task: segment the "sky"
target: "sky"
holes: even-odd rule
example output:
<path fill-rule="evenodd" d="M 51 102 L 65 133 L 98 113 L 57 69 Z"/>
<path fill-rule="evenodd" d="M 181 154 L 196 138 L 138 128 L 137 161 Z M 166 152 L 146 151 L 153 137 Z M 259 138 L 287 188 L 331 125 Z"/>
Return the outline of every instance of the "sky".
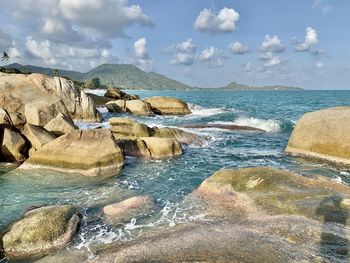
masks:
<path fill-rule="evenodd" d="M 125 63 L 132 64 L 144 70 L 160 73 L 193 86 L 206 87 L 221 87 L 233 81 L 243 84 L 254 85 L 281 85 L 296 86 L 308 89 L 350 89 L 350 15 L 350 0 L 187 0 L 166 1 L 159 0 L 0 0 L 0 52 L 8 51 L 11 63 L 15 62 L 55 68 L 85 72 L 103 63 Z"/>

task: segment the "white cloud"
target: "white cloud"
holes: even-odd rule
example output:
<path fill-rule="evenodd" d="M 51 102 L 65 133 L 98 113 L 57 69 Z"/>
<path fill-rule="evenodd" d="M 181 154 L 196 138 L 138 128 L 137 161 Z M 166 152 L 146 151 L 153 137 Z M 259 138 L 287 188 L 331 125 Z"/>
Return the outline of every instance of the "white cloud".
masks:
<path fill-rule="evenodd" d="M 210 9 L 204 8 L 199 14 L 194 24 L 195 29 L 204 32 L 213 33 L 211 34 L 220 33 L 226 33 L 233 32 L 236 28 L 236 24 L 240 17 L 239 13 L 238 13 L 233 9 L 227 8 L 225 7 L 217 14 Z"/>
<path fill-rule="evenodd" d="M 151 18 L 144 14 L 140 6 L 138 5 L 128 5 L 128 0 L 101 0 L 97 1 L 89 0 L 59 0 L 59 6 L 63 15 L 68 19 L 83 28 L 92 30 L 96 34 L 108 37 L 116 37 L 125 36 L 124 29 L 125 27 L 136 24 L 151 26 L 153 25 Z"/>
<path fill-rule="evenodd" d="M 243 68 L 244 72 L 249 73 L 252 71 L 252 66 L 250 62 L 246 62 L 243 66 Z"/>
<path fill-rule="evenodd" d="M 317 31 L 311 27 L 307 27 L 305 31 L 306 31 L 306 34 L 304 42 L 301 42 L 298 38 L 294 38 L 293 42 L 295 51 L 308 51 L 313 47 L 317 45 L 319 41 L 318 38 Z"/>
<path fill-rule="evenodd" d="M 209 67 L 219 67 L 223 66 L 226 62 L 227 61 L 227 57 L 222 50 L 219 49 L 213 46 L 210 47 L 202 51 L 199 56 L 199 60 L 208 64 Z"/>
<path fill-rule="evenodd" d="M 194 55 L 189 53 L 185 53 L 179 52 L 180 53 L 176 53 L 170 63 L 174 65 L 183 65 L 188 66 L 193 64 L 194 62 Z"/>
<path fill-rule="evenodd" d="M 42 32 L 44 36 L 45 37 L 56 41 L 61 43 L 68 42 L 77 42 L 82 41 L 84 40 L 84 36 L 72 28 L 68 21 L 55 17 L 46 17 L 45 19 L 44 17 L 44 22 L 42 28 Z"/>
<path fill-rule="evenodd" d="M 281 40 L 276 35 L 274 36 L 270 36 L 268 33 L 265 37 L 264 42 L 263 40 L 261 47 L 258 49 L 262 52 L 272 52 L 277 53 L 286 51 L 285 50 L 285 48 Z"/>
<path fill-rule="evenodd" d="M 315 65 L 316 68 L 319 69 L 323 68 L 324 64 L 321 62 L 316 62 Z"/>
<path fill-rule="evenodd" d="M 177 44 L 174 44 L 165 49 L 167 50 L 165 51 L 170 52 L 177 51 L 185 53 L 195 53 L 197 48 L 196 49 L 196 45 L 193 42 L 191 38 L 187 39 L 187 40 Z"/>
<path fill-rule="evenodd" d="M 233 43 L 230 43 L 228 47 L 230 51 L 234 54 L 238 54 L 242 55 L 250 52 L 249 48 L 247 47 L 249 46 L 244 45 L 241 43 L 237 41 Z"/>
<path fill-rule="evenodd" d="M 143 37 L 134 42 L 133 47 L 133 55 L 129 58 L 128 62 L 137 66 L 144 70 L 150 70 L 153 66 L 154 61 L 149 57 L 147 39 Z"/>
<path fill-rule="evenodd" d="M 325 2 L 327 1 L 321 0 L 313 0 L 313 8 L 316 9 L 320 10 L 323 14 L 326 14 L 334 8 L 330 5 Z"/>
<path fill-rule="evenodd" d="M 264 67 L 274 67 L 279 65 L 282 64 L 282 59 L 279 57 L 277 56 L 272 57 L 270 60 L 268 60 L 265 62 Z"/>

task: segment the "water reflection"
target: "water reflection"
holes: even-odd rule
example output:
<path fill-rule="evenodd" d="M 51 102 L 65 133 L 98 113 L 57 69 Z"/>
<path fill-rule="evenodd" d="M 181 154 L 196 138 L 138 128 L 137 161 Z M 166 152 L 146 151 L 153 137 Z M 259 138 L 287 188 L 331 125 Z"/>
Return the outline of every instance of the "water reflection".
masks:
<path fill-rule="evenodd" d="M 320 252 L 325 262 L 335 262 L 335 260 L 342 262 L 348 262 L 349 258 L 349 242 L 347 238 L 346 227 L 346 222 L 349 216 L 349 211 L 342 206 L 342 196 L 331 196 L 323 199 L 318 208 L 316 212 L 319 216 L 320 214 L 323 218 L 323 224 L 321 236 L 320 247 Z M 335 222 L 340 227 L 332 229 Z"/>

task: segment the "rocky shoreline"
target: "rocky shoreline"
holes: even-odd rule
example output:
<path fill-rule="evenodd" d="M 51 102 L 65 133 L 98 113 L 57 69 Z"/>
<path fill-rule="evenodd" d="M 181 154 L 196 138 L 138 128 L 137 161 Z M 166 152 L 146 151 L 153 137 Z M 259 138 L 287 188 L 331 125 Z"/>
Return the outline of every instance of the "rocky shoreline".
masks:
<path fill-rule="evenodd" d="M 163 229 L 159 233 L 120 245 L 116 244 L 97 250 L 95 259 L 79 258 L 88 262 L 171 262 L 175 261 L 262 262 L 319 262 L 327 256 L 326 262 L 348 259 L 346 238 L 349 234 L 350 187 L 336 183 L 322 177 L 309 178 L 271 167 L 254 167 L 250 168 L 220 170 L 207 179 L 183 201 L 196 203 L 204 212 L 208 221 L 178 226 L 173 229 Z M 108 88 L 104 96 L 92 96 L 79 89 L 68 79 L 37 74 L 0 74 L 0 162 L 17 163 L 19 170 L 51 170 L 66 173 L 72 176 L 107 177 L 117 176 L 124 166 L 126 157 L 149 159 L 175 158 L 186 153 L 184 145 L 204 146 L 206 138 L 180 128 L 196 129 L 217 128 L 237 132 L 266 132 L 253 127 L 233 125 L 191 124 L 182 125 L 177 128 L 169 127 L 151 127 L 128 118 L 114 117 L 108 120 L 109 128 L 103 128 L 80 130 L 73 121 L 99 122 L 103 119 L 95 105 L 105 106 L 109 112 L 145 116 L 163 115 L 180 116 L 191 114 L 191 110 L 186 102 L 175 98 L 158 96 L 142 99 L 135 95 L 130 95 L 114 87 Z M 0 253 L 12 260 L 44 257 L 38 262 L 56 262 L 57 256 L 45 256 L 66 246 L 77 232 L 81 221 L 80 208 L 69 205 L 34 207 L 7 227 L 0 236 Z M 350 117 L 350 107 L 340 107 L 306 114 L 298 121 L 288 143 L 285 154 L 319 159 L 348 167 L 350 160 L 349 150 L 350 146 L 347 124 Z M 153 200 L 146 194 L 107 204 L 100 210 L 105 222 L 112 225 L 127 221 L 153 207 Z M 335 242 L 334 249 L 328 247 L 327 242 Z M 69 260 L 70 255 L 64 255 L 59 260 Z M 328 241 L 325 236 L 328 232 L 333 235 Z M 319 251 L 318 245 L 323 242 L 325 247 Z M 309 246 L 304 252 L 302 246 Z M 290 251 L 287 256 L 282 251 Z M 295 258 L 290 257 L 297 252 Z"/>

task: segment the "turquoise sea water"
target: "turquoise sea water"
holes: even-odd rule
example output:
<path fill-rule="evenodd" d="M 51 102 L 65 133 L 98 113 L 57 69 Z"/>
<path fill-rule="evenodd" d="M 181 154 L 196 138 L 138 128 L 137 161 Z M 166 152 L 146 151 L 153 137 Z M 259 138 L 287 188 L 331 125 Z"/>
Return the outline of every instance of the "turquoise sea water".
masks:
<path fill-rule="evenodd" d="M 191 213 L 191 206 L 180 205 L 183 198 L 214 172 L 222 168 L 229 168 L 255 166 L 271 166 L 283 168 L 303 174 L 315 173 L 327 176 L 341 183 L 350 184 L 350 173 L 344 170 L 337 170 L 321 163 L 306 162 L 283 155 L 295 122 L 306 112 L 330 107 L 350 104 L 350 91 L 251 91 L 227 92 L 203 91 L 199 92 L 161 91 L 130 91 L 130 93 L 138 94 L 143 98 L 155 95 L 163 95 L 181 98 L 188 102 L 191 106 L 193 114 L 183 117 L 139 117 L 124 115 L 152 126 L 175 126 L 185 124 L 223 123 L 252 126 L 266 130 L 266 133 L 244 132 L 234 132 L 215 129 L 189 130 L 200 134 L 208 139 L 204 147 L 186 146 L 183 156 L 165 160 L 142 160 L 128 157 L 126 167 L 117 176 L 106 179 L 94 179 L 78 176 L 66 175 L 49 171 L 34 171 L 22 173 L 11 171 L 10 167 L 0 166 L 0 230 L 22 214 L 25 209 L 33 205 L 56 204 L 70 203 L 80 206 L 84 219 L 80 232 L 68 249 L 83 249 L 88 251 L 99 245 L 118 240 L 127 240 L 142 235 L 143 231 L 161 226 L 173 226 L 177 224 L 202 218 L 204 215 Z M 119 201 L 131 196 L 145 194 L 153 197 L 157 207 L 150 213 L 141 218 L 136 218 L 127 223 L 114 226 L 104 225 L 99 208 L 106 204 Z M 82 129 L 99 126 L 108 126 L 107 119 L 115 115 L 107 113 L 105 109 L 101 110 L 106 121 L 101 124 L 79 124 Z"/>

